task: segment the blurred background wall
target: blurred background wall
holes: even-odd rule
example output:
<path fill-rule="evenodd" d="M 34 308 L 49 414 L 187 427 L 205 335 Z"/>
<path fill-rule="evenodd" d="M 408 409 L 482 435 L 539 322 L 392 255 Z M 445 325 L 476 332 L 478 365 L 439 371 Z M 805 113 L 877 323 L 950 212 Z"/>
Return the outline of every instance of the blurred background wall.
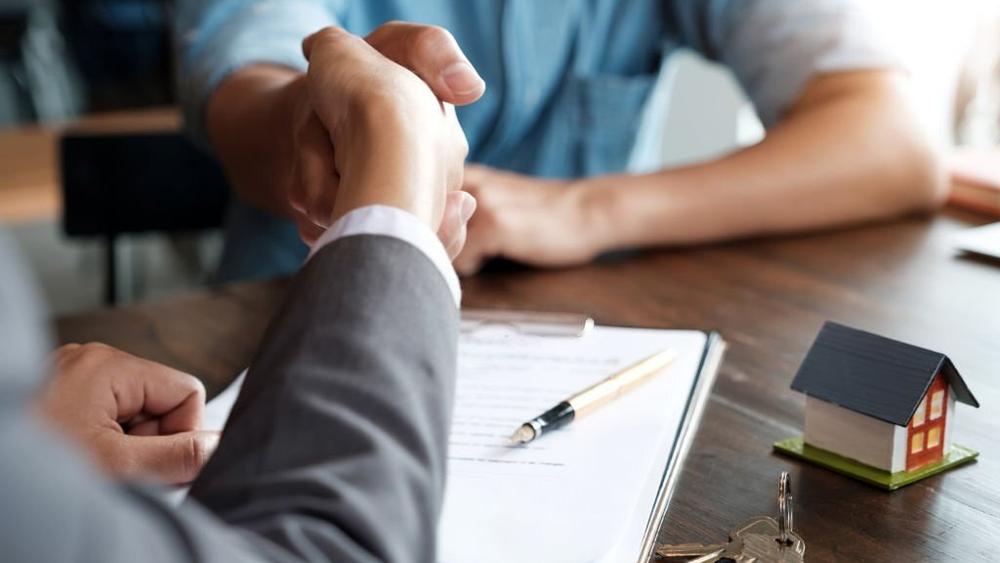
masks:
<path fill-rule="evenodd" d="M 52 124 L 67 121 L 81 115 L 170 105 L 175 102 L 169 32 L 170 4 L 167 0 L 0 0 L 0 128 L 33 123 Z M 92 308 L 102 304 L 104 248 L 100 240 L 66 240 L 58 216 L 14 223 L 12 231 L 34 269 L 49 303 L 56 313 Z M 122 238 L 117 245 L 122 301 L 172 293 L 204 284 L 220 244 L 218 234 L 161 236 L 154 234 Z"/>
<path fill-rule="evenodd" d="M 174 104 L 168 30 L 171 4 L 166 0 L 0 0 L 0 127 L 8 128 L 33 122 L 52 123 L 85 114 Z M 887 25 L 888 40 L 896 46 L 916 86 L 914 99 L 929 130 L 943 147 L 957 143 L 995 146 L 1000 138 L 1000 3 L 995 0 L 870 0 Z M 750 104 L 729 72 L 686 52 L 665 61 L 630 166 L 637 171 L 701 161 L 761 140 L 764 132 Z M 62 235 L 57 215 L 14 224 L 13 231 L 39 275 L 39 280 L 56 312 L 85 309 L 101 305 L 101 246 L 96 242 L 67 241 Z M 187 236 L 146 235 L 129 237 L 120 244 L 125 300 L 163 295 L 205 283 L 219 246 L 218 233 Z"/>

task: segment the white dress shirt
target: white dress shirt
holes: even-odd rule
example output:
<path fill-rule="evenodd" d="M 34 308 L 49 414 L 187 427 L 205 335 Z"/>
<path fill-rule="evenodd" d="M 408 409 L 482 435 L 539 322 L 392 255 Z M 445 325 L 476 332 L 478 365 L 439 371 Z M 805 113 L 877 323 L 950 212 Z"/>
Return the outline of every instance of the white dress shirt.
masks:
<path fill-rule="evenodd" d="M 436 233 L 414 215 L 401 209 L 384 205 L 372 205 L 353 210 L 341 217 L 323 233 L 311 248 L 307 261 L 319 250 L 327 244 L 344 237 L 364 234 L 389 236 L 406 242 L 414 246 L 428 258 L 442 275 L 454 298 L 456 307 L 460 307 L 461 291 L 459 280 L 447 252 Z"/>

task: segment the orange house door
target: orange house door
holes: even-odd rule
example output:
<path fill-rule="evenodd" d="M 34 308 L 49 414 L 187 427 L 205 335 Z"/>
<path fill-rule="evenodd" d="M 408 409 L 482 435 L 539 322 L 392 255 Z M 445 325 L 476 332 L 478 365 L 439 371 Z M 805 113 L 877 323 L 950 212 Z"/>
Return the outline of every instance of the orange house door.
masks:
<path fill-rule="evenodd" d="M 927 464 L 942 460 L 943 455 L 944 437 L 947 414 L 948 398 L 949 389 L 947 383 L 939 373 L 933 381 L 927 393 L 922 399 L 908 425 L 908 432 L 906 470 L 911 471 Z"/>

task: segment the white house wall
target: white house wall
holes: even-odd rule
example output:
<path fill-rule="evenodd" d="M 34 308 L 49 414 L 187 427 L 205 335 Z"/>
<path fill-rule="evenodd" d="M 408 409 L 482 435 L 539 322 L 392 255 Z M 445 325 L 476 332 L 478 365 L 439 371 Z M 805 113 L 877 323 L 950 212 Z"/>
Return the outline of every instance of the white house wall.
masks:
<path fill-rule="evenodd" d="M 894 429 L 893 440 L 893 448 L 891 468 L 892 473 L 905 470 L 906 466 L 907 450 L 909 444 L 908 433 L 908 428 L 900 426 L 893 425 Z"/>
<path fill-rule="evenodd" d="M 905 428 L 894 425 L 835 405 L 822 400 L 807 396 L 805 412 L 805 442 L 812 446 L 828 450 L 868 465 L 892 472 L 900 456 L 896 451 L 897 428 L 902 430 L 903 436 L 901 441 L 905 443 Z M 903 448 L 902 462 L 905 466 L 905 444 Z"/>

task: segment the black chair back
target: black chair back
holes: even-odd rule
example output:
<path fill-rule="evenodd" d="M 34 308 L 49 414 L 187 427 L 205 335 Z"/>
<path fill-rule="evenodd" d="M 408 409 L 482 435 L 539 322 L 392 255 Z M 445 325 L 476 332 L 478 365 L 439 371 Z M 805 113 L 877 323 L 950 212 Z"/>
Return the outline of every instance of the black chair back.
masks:
<path fill-rule="evenodd" d="M 63 230 L 69 237 L 102 237 L 106 239 L 108 252 L 106 301 L 113 303 L 116 299 L 115 241 L 118 235 L 151 232 L 178 232 L 211 229 L 222 225 L 230 194 L 222 171 L 215 161 L 192 145 L 183 135 L 175 133 L 131 134 L 69 134 L 62 136 L 60 146 L 63 199 Z"/>

